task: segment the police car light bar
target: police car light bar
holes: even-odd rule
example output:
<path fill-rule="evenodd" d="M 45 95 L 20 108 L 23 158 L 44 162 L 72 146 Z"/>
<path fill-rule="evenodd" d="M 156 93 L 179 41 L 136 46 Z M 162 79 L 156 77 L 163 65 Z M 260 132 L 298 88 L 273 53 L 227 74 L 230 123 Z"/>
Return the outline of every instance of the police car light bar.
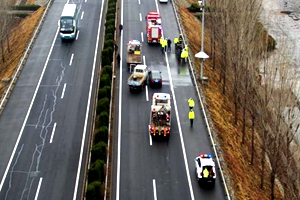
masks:
<path fill-rule="evenodd" d="M 210 154 L 200 154 L 200 157 L 203 158 L 212 158 L 212 155 Z"/>

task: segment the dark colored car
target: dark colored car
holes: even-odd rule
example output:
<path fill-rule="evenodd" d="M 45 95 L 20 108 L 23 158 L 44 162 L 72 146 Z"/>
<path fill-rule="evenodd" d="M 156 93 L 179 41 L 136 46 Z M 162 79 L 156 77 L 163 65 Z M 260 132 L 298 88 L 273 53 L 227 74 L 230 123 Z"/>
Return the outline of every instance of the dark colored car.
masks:
<path fill-rule="evenodd" d="M 162 86 L 162 79 L 161 72 L 156 70 L 153 70 L 149 72 L 149 83 L 150 87 L 157 87 L 161 88 Z"/>

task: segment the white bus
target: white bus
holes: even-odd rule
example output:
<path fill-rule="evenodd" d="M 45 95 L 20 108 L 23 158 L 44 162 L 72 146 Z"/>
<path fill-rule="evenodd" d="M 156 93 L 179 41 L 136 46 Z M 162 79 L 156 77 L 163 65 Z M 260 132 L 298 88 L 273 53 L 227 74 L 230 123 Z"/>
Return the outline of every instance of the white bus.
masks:
<path fill-rule="evenodd" d="M 60 36 L 62 40 L 75 40 L 78 29 L 78 12 L 77 5 L 75 4 L 65 4 L 64 8 L 62 12 L 61 17 L 59 22 Z"/>

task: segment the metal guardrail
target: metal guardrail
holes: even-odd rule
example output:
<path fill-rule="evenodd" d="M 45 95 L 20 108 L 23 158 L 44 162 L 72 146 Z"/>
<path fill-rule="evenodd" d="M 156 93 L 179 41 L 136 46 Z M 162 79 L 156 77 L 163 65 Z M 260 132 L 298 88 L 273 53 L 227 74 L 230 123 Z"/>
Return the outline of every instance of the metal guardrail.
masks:
<path fill-rule="evenodd" d="M 10 81 L 9 85 L 5 91 L 4 94 L 1 99 L 0 106 L 0 115 L 1 115 L 6 104 L 12 92 L 14 87 L 23 68 L 26 62 L 26 60 L 31 50 L 40 30 L 50 6 L 54 0 L 50 0 L 46 2 L 45 5 L 47 4 L 47 6 L 40 20 L 39 19 L 39 23 L 35 30 L 33 35 L 21 59 L 17 68 L 16 68 L 14 73 Z"/>
<path fill-rule="evenodd" d="M 229 193 L 228 187 L 227 184 L 226 179 L 223 172 L 222 167 L 218 153 L 216 148 L 216 144 L 213 139 L 212 134 L 211 128 L 208 120 L 209 120 L 206 113 L 206 109 L 204 105 L 199 87 L 197 83 L 197 81 L 192 65 L 193 63 L 191 62 L 190 55 L 188 59 L 191 74 L 192 76 L 192 80 L 195 86 L 202 110 L 209 135 L 213 149 L 217 163 L 219 167 L 221 177 L 226 195 L 227 199 L 230 200 L 231 200 L 231 196 Z M 179 29 L 181 34 L 183 34 L 183 40 L 184 44 L 187 44 L 184 38 L 185 38 L 181 26 L 180 19 L 178 15 L 175 7 L 177 6 L 176 4 L 176 0 L 173 0 L 172 3 L 173 3 L 173 7 Z"/>

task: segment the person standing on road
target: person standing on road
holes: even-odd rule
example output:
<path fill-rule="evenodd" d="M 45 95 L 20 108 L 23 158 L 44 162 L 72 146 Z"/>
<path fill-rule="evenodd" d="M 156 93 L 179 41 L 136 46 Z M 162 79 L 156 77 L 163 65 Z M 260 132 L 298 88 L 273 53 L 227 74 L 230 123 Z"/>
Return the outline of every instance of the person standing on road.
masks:
<path fill-rule="evenodd" d="M 195 114 L 192 108 L 189 112 L 189 114 L 190 126 L 193 127 L 193 121 L 195 117 Z"/>
<path fill-rule="evenodd" d="M 121 58 L 119 53 L 118 52 L 117 58 L 118 64 L 120 64 Z"/>
<path fill-rule="evenodd" d="M 123 29 L 123 25 L 121 23 L 119 26 L 119 33 L 120 37 Z"/>
<path fill-rule="evenodd" d="M 176 36 L 174 39 L 175 50 L 176 52 L 177 48 L 178 38 Z"/>
<path fill-rule="evenodd" d="M 193 109 L 195 104 L 194 100 L 190 97 L 188 100 L 188 102 L 190 110 L 192 110 Z"/>
<path fill-rule="evenodd" d="M 167 39 L 165 39 L 163 40 L 164 48 L 165 53 L 167 51 L 167 47 L 168 43 L 167 44 Z"/>
<path fill-rule="evenodd" d="M 172 52 L 171 51 L 171 46 L 172 40 L 171 42 L 170 36 L 167 41 L 168 49 L 168 51 Z"/>
<path fill-rule="evenodd" d="M 163 55 L 164 53 L 164 48 L 165 50 L 164 43 L 164 39 L 162 38 L 160 39 L 161 51 Z"/>

